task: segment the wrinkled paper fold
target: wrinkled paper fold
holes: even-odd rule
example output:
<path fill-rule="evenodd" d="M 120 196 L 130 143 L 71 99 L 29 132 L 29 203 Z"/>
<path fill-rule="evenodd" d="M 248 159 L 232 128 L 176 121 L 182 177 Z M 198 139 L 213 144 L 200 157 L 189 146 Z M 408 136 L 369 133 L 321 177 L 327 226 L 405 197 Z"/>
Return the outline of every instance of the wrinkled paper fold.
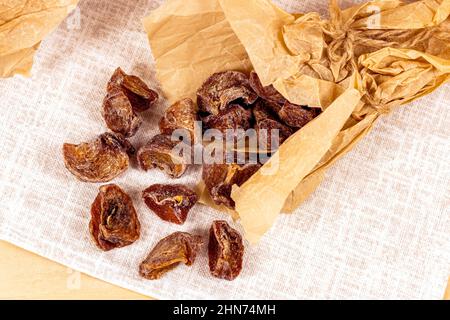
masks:
<path fill-rule="evenodd" d="M 158 71 L 158 78 L 163 86 L 166 98 L 172 103 L 182 98 L 189 97 L 195 99 L 195 92 L 212 73 L 229 70 L 237 70 L 249 73 L 252 67 L 245 49 L 238 39 L 227 21 L 218 1 L 214 0 L 200 1 L 198 0 L 187 2 L 178 1 L 168 1 L 143 20 L 144 26 L 149 36 L 149 40 Z"/>
<path fill-rule="evenodd" d="M 0 0 L 0 78 L 9 77 L 18 74 L 29 76 L 31 69 L 34 55 L 44 37 L 60 24 L 76 6 L 79 0 Z"/>
<path fill-rule="evenodd" d="M 324 178 L 326 169 L 346 153 L 371 130 L 379 116 L 431 92 L 450 79 L 450 0 L 427 0 L 405 3 L 398 1 L 374 1 L 341 10 L 335 0 L 330 1 L 330 20 L 323 19 L 316 13 L 286 13 L 268 0 L 192 0 L 187 7 L 184 1 L 172 0 L 153 12 L 144 22 L 157 66 L 157 74 L 165 93 L 172 102 L 186 96 L 193 97 L 203 81 L 213 73 L 226 70 L 256 71 L 264 85 L 272 85 L 292 103 L 320 107 L 325 111 L 320 116 L 296 133 L 282 145 L 276 155 L 243 186 L 233 188 L 232 196 L 236 203 L 234 218 L 239 218 L 250 241 L 255 243 L 269 229 L 280 212 L 292 212 L 313 192 Z M 278 168 L 268 175 L 266 169 L 271 166 Z"/>

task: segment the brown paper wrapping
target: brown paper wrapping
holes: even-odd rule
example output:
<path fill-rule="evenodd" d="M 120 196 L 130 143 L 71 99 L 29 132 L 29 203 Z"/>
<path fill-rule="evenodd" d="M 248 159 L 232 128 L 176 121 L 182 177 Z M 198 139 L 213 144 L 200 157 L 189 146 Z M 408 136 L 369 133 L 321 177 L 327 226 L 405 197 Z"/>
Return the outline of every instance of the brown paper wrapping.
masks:
<path fill-rule="evenodd" d="M 31 69 L 34 55 L 44 37 L 60 24 L 63 19 L 76 7 L 78 0 L 0 0 L 0 78 L 9 77 L 18 74 L 29 76 Z"/>
<path fill-rule="evenodd" d="M 195 92 L 210 75 L 216 72 L 230 70 L 237 70 L 249 73 L 252 67 L 245 50 L 228 23 L 218 1 L 189 1 L 189 5 L 184 1 L 178 0 L 176 1 L 168 1 L 143 20 L 144 26 L 149 36 L 149 40 L 156 63 L 159 79 L 163 87 L 166 98 L 172 103 L 181 98 L 188 97 L 195 99 Z"/>
<path fill-rule="evenodd" d="M 344 155 L 372 129 L 374 123 L 381 115 L 431 92 L 450 79 L 450 0 L 426 0 L 409 3 L 398 1 L 373 1 L 344 10 L 340 9 L 336 0 L 330 1 L 330 20 L 323 20 L 317 13 L 291 14 L 285 12 L 267 0 L 197 0 L 189 2 L 189 9 L 185 8 L 183 0 L 172 0 L 146 18 L 145 25 L 157 65 L 158 76 L 166 93 L 172 101 L 185 96 L 194 96 L 197 89 L 208 76 L 215 72 L 232 69 L 243 70 L 255 69 L 264 85 L 272 84 L 292 103 L 321 107 L 324 111 L 319 117 L 300 130 L 281 146 L 279 151 L 265 166 L 240 188 L 234 186 L 232 196 L 236 203 L 236 210 L 232 217 L 240 219 L 248 240 L 254 243 L 269 229 L 280 212 L 292 212 L 314 191 L 323 179 L 327 168 Z M 214 207 L 203 187 L 202 200 Z"/>

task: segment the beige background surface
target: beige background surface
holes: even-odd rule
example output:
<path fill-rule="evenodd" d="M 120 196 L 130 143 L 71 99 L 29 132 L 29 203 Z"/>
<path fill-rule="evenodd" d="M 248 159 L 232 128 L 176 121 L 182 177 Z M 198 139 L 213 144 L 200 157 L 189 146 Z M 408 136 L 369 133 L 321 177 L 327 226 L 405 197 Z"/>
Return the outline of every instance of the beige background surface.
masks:
<path fill-rule="evenodd" d="M 134 299 L 151 299 L 147 297 L 91 277 L 22 249 L 6 242 L 0 241 L 0 299 Z"/>

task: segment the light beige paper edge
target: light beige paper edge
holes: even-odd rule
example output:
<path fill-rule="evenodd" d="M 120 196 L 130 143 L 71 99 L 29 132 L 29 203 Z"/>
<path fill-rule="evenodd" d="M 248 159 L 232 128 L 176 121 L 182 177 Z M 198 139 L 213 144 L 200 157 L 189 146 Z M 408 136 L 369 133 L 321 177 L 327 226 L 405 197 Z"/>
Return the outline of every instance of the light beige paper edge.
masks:
<path fill-rule="evenodd" d="M 9 9 L 1 16 L 0 23 L 0 78 L 12 77 L 16 74 L 20 74 L 26 76 L 30 76 L 34 55 L 44 37 L 57 27 L 76 7 L 78 0 L 63 0 L 59 1 L 49 0 L 40 0 L 18 1 L 10 8 L 11 4 L 4 0 L 0 0 L 0 5 Z M 12 16 L 5 16 L 8 12 L 13 12 Z"/>

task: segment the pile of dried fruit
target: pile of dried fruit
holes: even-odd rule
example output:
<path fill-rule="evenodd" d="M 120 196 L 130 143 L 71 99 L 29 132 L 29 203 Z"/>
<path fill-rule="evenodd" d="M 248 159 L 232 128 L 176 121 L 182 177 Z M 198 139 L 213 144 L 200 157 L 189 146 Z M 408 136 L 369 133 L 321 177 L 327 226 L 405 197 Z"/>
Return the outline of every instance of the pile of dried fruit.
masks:
<path fill-rule="evenodd" d="M 200 120 L 204 129 L 215 129 L 226 134 L 230 131 L 237 137 L 241 131 L 253 128 L 258 132 L 265 132 L 267 136 L 258 135 L 265 148 L 272 151 L 271 130 L 279 130 L 279 145 L 291 135 L 317 116 L 320 110 L 291 104 L 271 86 L 264 88 L 255 72 L 249 76 L 233 70 L 212 75 L 197 92 L 197 105 L 190 99 L 182 99 L 167 109 L 159 124 L 160 133 L 152 138 L 137 151 L 127 139 L 135 135 L 142 123 L 138 113 L 143 112 L 154 106 L 158 99 L 158 94 L 137 77 L 128 75 L 118 68 L 114 73 L 107 86 L 107 94 L 103 103 L 102 114 L 108 128 L 112 131 L 103 134 L 93 141 L 77 145 L 63 144 L 64 161 L 68 170 L 81 181 L 102 183 L 111 181 L 127 170 L 131 157 L 136 156 L 139 166 L 146 171 L 156 167 L 174 178 L 180 178 L 185 172 L 190 162 L 181 154 L 177 154 L 172 151 L 181 142 L 170 137 L 175 130 L 184 130 L 190 145 L 200 141 L 194 124 Z M 91 208 L 90 232 L 97 246 L 105 251 L 130 245 L 140 237 L 140 223 L 131 198 L 116 184 L 102 186 Z M 146 279 L 157 279 L 181 263 L 191 265 L 203 243 L 202 237 L 181 232 L 177 232 L 161 240 L 141 264 L 139 272 Z M 215 221 L 210 229 L 208 251 L 210 272 L 214 277 L 230 280 L 235 279 L 241 271 L 244 248 L 241 235 L 224 221 Z M 197 194 L 187 186 L 154 184 L 142 192 L 142 200 L 162 220 L 181 225 L 186 221 L 189 212 L 198 200 Z M 262 167 L 260 163 L 239 164 L 235 163 L 204 163 L 202 177 L 213 201 L 217 204 L 233 209 L 235 204 L 231 196 L 232 185 L 240 186 Z"/>
<path fill-rule="evenodd" d="M 236 132 L 235 136 L 239 137 L 239 132 L 252 128 L 256 129 L 259 150 L 276 151 L 276 147 L 272 145 L 273 141 L 272 136 L 276 129 L 278 136 L 277 146 L 281 145 L 288 138 L 320 114 L 320 109 L 290 104 L 273 86 L 263 87 L 256 73 L 252 72 L 249 77 L 238 71 L 228 71 L 215 74 L 209 78 L 197 92 L 198 102 L 204 129 L 216 129 L 224 133 L 228 130 Z M 235 163 L 219 164 L 204 164 L 203 169 L 203 179 L 213 201 L 218 205 L 223 205 L 233 210 L 235 205 L 231 197 L 232 185 L 241 186 L 255 173 L 260 169 L 261 163 L 250 163 L 239 165 Z"/>

